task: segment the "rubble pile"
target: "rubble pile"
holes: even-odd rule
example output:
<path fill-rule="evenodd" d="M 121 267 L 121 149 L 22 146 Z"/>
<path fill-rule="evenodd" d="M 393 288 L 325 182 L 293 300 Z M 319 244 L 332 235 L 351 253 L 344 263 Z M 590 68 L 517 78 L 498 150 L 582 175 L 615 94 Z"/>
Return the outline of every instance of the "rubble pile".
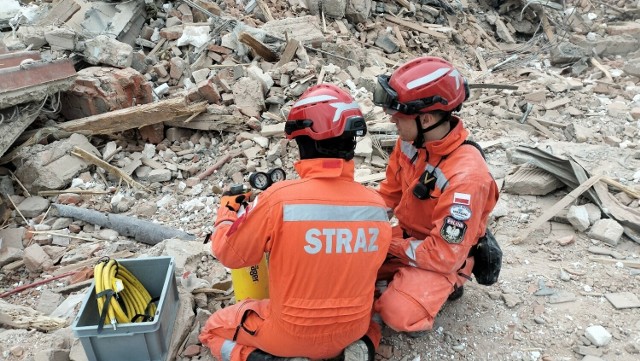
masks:
<path fill-rule="evenodd" d="M 284 121 L 292 104 L 308 87 L 325 82 L 348 88 L 361 106 L 370 130 L 356 148 L 356 180 L 372 187 L 385 177 L 386 160 L 397 138 L 394 123 L 370 100 L 376 77 L 419 55 L 441 56 L 454 64 L 467 77 L 473 92 L 460 114 L 475 140 L 486 150 L 488 164 L 503 193 L 489 225 L 504 248 L 506 261 L 500 283 L 490 288 L 471 284 L 462 301 L 446 307 L 435 331 L 419 342 L 386 329 L 377 360 L 464 359 L 562 360 L 571 358 L 633 360 L 640 354 L 640 318 L 637 314 L 640 261 L 640 1 L 588 0 L 547 1 L 531 0 L 236 0 L 114 1 L 58 0 L 50 2 L 7 1 L 0 11 L 0 293 L 0 309 L 22 314 L 30 324 L 0 319 L 0 353 L 5 360 L 86 360 L 86 355 L 69 327 L 91 281 L 93 264 L 102 257 L 121 258 L 167 255 L 175 257 L 181 303 L 176 320 L 169 360 L 209 360 L 213 358 L 198 342 L 197 333 L 211 312 L 234 302 L 228 271 L 212 257 L 203 239 L 210 231 L 223 185 L 246 182 L 249 173 L 283 167 L 291 178 L 297 149 L 284 138 Z M 149 222 L 173 231 L 173 236 L 143 237 L 128 233 L 122 224 L 99 225 L 90 214 L 97 212 L 121 216 L 121 222 Z M 59 326 L 44 333 L 42 324 Z"/>

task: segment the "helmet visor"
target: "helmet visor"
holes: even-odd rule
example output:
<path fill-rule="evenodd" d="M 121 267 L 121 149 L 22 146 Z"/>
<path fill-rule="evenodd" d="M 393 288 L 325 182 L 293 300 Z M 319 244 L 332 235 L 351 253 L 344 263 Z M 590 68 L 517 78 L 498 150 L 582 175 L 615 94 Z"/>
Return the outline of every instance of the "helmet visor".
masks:
<path fill-rule="evenodd" d="M 397 98 L 397 92 L 390 87 L 388 83 L 390 77 L 387 75 L 378 75 L 376 86 L 374 90 L 373 97 L 373 101 L 375 105 L 385 108 L 392 108 L 392 105 L 396 102 Z"/>

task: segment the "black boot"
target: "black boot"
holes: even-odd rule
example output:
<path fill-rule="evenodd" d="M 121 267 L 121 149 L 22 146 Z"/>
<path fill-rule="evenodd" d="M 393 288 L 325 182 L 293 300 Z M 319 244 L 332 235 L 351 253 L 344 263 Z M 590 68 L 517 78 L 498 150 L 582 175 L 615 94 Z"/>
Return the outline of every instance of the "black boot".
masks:
<path fill-rule="evenodd" d="M 464 291 L 463 286 L 458 286 L 460 287 L 455 287 L 453 292 L 448 296 L 448 301 L 454 301 L 462 297 Z"/>
<path fill-rule="evenodd" d="M 247 358 L 247 361 L 310 361 L 306 358 L 292 358 L 278 357 L 270 354 L 258 349 L 251 352 Z"/>

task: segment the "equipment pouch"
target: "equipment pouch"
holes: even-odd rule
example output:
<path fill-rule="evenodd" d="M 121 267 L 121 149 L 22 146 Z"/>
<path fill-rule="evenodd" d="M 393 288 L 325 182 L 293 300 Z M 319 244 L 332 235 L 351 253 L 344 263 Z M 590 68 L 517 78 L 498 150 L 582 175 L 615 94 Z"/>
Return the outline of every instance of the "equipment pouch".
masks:
<path fill-rule="evenodd" d="M 472 272 L 477 282 L 482 285 L 492 285 L 498 280 L 502 262 L 502 251 L 498 243 L 492 233 L 487 228 L 485 235 L 480 238 L 476 246 L 472 247 L 472 254 L 474 258 L 474 265 Z"/>

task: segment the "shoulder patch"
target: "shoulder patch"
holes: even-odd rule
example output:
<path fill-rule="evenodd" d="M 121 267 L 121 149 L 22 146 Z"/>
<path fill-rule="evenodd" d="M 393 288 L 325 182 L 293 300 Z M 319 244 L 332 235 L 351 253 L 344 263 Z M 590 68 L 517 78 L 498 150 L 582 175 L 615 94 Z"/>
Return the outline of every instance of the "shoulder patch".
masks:
<path fill-rule="evenodd" d="M 456 219 L 450 216 L 445 217 L 445 218 L 441 228 L 440 233 L 443 239 L 449 243 L 455 244 L 459 244 L 464 238 L 466 232 L 467 226 L 464 222 Z"/>
<path fill-rule="evenodd" d="M 454 218 L 458 220 L 463 221 L 467 220 L 471 218 L 472 213 L 469 207 L 464 205 L 458 204 L 453 204 L 450 209 L 450 215 Z"/>
<path fill-rule="evenodd" d="M 457 193 L 457 191 L 454 195 L 453 199 L 453 203 L 465 205 L 469 206 L 471 203 L 471 195 L 466 193 Z"/>

